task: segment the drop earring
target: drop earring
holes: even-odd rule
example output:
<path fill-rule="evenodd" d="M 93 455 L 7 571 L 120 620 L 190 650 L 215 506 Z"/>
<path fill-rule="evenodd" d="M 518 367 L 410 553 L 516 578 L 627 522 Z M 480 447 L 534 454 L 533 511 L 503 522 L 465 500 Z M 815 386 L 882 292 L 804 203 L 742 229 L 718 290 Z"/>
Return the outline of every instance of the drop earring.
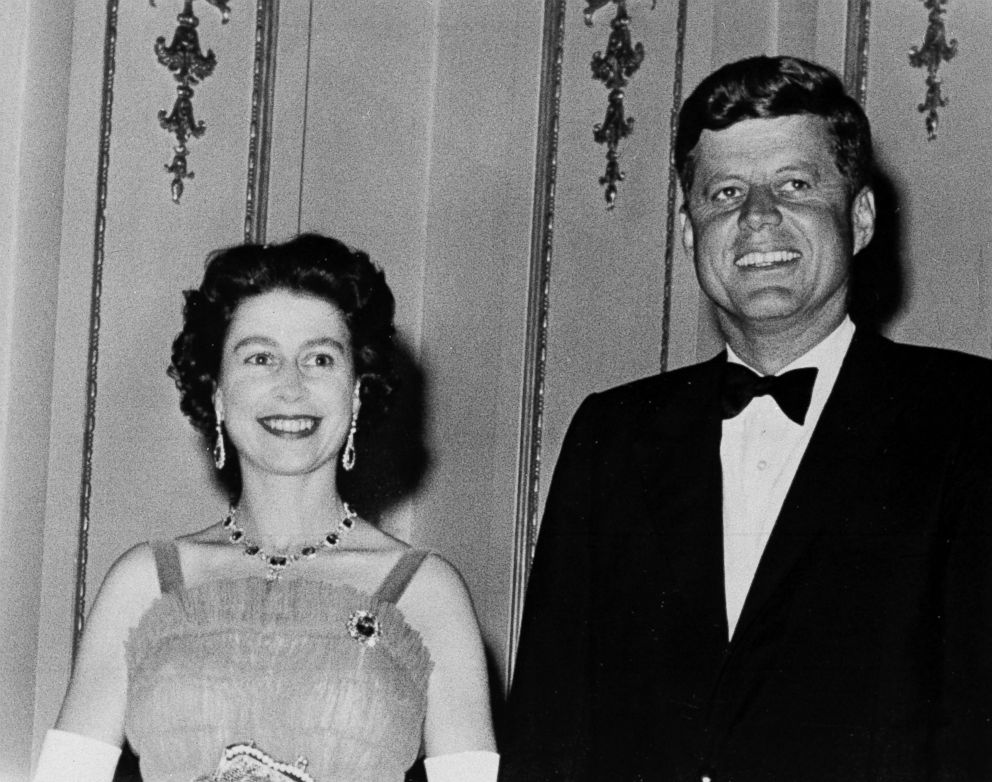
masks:
<path fill-rule="evenodd" d="M 342 455 L 342 468 L 346 471 L 350 471 L 354 468 L 356 461 L 356 453 L 354 440 L 357 428 L 357 422 L 360 405 L 360 386 L 356 385 L 354 393 L 352 418 L 345 446 Z"/>
<path fill-rule="evenodd" d="M 215 427 L 216 428 L 215 441 L 212 451 L 215 465 L 218 470 L 222 470 L 226 462 L 226 455 L 224 441 L 223 426 L 223 415 L 219 407 L 215 405 L 215 418 L 216 422 Z"/>
<path fill-rule="evenodd" d="M 350 471 L 354 468 L 356 461 L 356 452 L 354 442 L 357 426 L 357 412 L 353 414 L 350 427 L 342 457 L 342 468 L 346 471 Z"/>

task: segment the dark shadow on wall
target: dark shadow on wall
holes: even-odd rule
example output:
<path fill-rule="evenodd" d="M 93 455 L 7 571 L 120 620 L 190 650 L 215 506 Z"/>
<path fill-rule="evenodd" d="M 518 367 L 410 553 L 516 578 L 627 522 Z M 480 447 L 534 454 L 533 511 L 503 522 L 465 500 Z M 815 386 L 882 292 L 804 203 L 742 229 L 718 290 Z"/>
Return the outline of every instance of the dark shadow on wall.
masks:
<path fill-rule="evenodd" d="M 418 490 L 431 463 L 425 437 L 425 420 L 426 412 L 424 375 L 408 346 L 397 339 L 396 354 L 396 367 L 399 383 L 390 400 L 390 409 L 382 420 L 363 425 L 360 418 L 356 438 L 356 467 L 350 472 L 338 470 L 340 494 L 366 519 L 377 521 L 394 506 Z"/>
<path fill-rule="evenodd" d="M 893 182 L 883 171 L 876 169 L 874 183 L 876 206 L 876 222 L 874 238 L 864 250 L 854 259 L 852 270 L 850 313 L 855 324 L 875 332 L 881 332 L 900 309 L 904 290 L 902 266 L 900 253 L 902 241 L 901 208 L 897 191 Z"/>

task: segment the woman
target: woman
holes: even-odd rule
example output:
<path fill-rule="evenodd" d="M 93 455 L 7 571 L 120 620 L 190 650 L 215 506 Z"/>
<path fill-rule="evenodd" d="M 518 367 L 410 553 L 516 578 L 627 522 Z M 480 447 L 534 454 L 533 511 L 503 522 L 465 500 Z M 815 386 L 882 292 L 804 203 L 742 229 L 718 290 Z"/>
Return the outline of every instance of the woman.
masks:
<path fill-rule="evenodd" d="M 124 554 L 110 570 L 93 605 L 57 728 L 47 734 L 35 782 L 109 782 L 125 736 L 139 754 L 144 782 L 277 779 L 354 782 L 400 780 L 423 747 L 429 780 L 494 780 L 498 763 L 491 724 L 484 653 L 469 596 L 457 572 L 441 558 L 413 550 L 357 516 L 339 495 L 338 472 L 356 465 L 355 432 L 381 408 L 390 390 L 393 299 L 382 274 L 367 257 L 335 240 L 310 234 L 279 245 L 246 245 L 217 252 L 209 260 L 201 287 L 186 293 L 183 329 L 174 342 L 170 373 L 181 393 L 181 409 L 213 443 L 214 460 L 233 501 L 223 521 L 171 542 L 139 545 Z"/>

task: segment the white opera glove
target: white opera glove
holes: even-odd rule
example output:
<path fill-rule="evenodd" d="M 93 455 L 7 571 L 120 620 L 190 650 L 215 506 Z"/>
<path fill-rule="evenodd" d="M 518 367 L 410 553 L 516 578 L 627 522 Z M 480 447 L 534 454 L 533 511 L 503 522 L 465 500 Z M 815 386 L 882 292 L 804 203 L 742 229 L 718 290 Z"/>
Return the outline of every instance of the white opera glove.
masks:
<path fill-rule="evenodd" d="M 121 753 L 121 748 L 102 741 L 66 731 L 52 729 L 47 732 L 43 742 L 38 764 L 31 782 L 111 782 Z"/>
<path fill-rule="evenodd" d="M 499 754 L 494 751 L 467 751 L 436 756 L 425 758 L 424 764 L 428 782 L 496 782 L 499 764 Z"/>

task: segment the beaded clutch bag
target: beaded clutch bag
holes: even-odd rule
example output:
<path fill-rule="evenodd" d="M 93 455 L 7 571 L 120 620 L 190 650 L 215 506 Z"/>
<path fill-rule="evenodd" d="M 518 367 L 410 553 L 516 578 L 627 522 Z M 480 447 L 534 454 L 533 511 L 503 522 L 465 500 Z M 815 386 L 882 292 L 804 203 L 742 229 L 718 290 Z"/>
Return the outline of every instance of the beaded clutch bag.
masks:
<path fill-rule="evenodd" d="M 307 761 L 302 757 L 293 764 L 284 763 L 276 760 L 255 746 L 253 742 L 230 745 L 226 748 L 216 770 L 209 775 L 199 777 L 193 782 L 316 782 L 311 776 L 306 773 Z"/>

